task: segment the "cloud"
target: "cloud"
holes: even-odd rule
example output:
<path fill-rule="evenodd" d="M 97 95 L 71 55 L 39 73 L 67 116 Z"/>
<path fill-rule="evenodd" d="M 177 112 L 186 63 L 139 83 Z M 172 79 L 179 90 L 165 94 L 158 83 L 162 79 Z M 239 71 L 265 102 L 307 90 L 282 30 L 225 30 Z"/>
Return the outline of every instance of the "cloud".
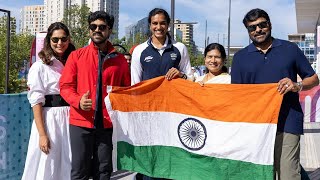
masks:
<path fill-rule="evenodd" d="M 130 25 L 136 23 L 139 19 L 138 17 L 134 17 L 129 15 L 130 14 L 123 13 L 119 13 L 119 38 L 121 38 L 125 36 L 125 28 Z"/>
<path fill-rule="evenodd" d="M 260 8 L 266 10 L 270 17 L 273 26 L 272 33 L 276 38 L 287 39 L 287 34 L 292 34 L 297 32 L 296 28 L 295 5 L 293 0 L 285 1 L 271 0 L 267 1 L 261 0 L 233 0 L 231 6 L 231 31 L 230 36 L 231 46 L 246 45 L 248 44 L 249 40 L 247 32 L 242 22 L 244 15 L 250 10 L 254 8 Z M 219 37 L 219 41 L 222 45 L 223 42 L 227 43 L 227 39 L 222 39 L 227 37 L 228 27 L 229 2 L 224 0 L 204 0 L 199 3 L 195 0 L 178 0 L 175 2 L 187 9 L 187 14 L 192 14 L 194 21 L 198 21 L 200 25 L 196 26 L 195 25 L 194 36 L 197 46 L 203 46 L 204 42 L 205 20 L 207 20 L 208 27 L 207 29 L 210 42 L 217 42 Z M 189 17 L 182 14 L 180 15 L 183 17 Z"/>
<path fill-rule="evenodd" d="M 288 34 L 292 34 L 297 32 L 295 8 L 295 4 L 294 0 L 267 0 L 232 0 L 231 13 L 231 45 L 247 45 L 249 40 L 247 32 L 242 23 L 243 16 L 252 8 L 260 8 L 266 10 L 270 16 L 273 27 L 272 31 L 272 35 L 277 38 L 286 39 Z M 228 20 L 228 5 L 229 1 L 225 0 L 204 0 L 200 1 L 196 0 L 175 0 L 175 18 L 179 19 L 183 22 L 197 22 L 198 24 L 194 25 L 194 39 L 197 45 L 201 47 L 204 47 L 205 31 L 205 22 L 207 19 L 207 34 L 210 38 L 210 42 L 218 42 L 227 44 Z M 134 23 L 147 16 L 150 10 L 156 7 L 164 8 L 170 15 L 171 7 L 171 0 L 120 0 L 119 27 L 119 39 L 125 35 L 125 27 Z M 25 5 L 43 4 L 43 0 L 0 0 L 1 8 L 4 9 L 8 9 L 12 11 L 12 16 L 16 17 L 18 26 L 20 15 L 20 9 Z"/>

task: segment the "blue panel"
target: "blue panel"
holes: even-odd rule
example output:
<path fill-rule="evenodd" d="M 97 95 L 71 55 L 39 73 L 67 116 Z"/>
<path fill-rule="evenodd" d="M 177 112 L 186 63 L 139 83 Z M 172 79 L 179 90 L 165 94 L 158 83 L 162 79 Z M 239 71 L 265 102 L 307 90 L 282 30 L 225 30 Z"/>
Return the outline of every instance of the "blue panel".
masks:
<path fill-rule="evenodd" d="M 27 150 L 31 126 L 33 119 L 33 115 L 32 110 L 28 101 L 26 92 L 21 94 L 8 94 L 0 95 L 0 179 L 13 180 L 17 180 L 21 179 L 23 171 Z"/>

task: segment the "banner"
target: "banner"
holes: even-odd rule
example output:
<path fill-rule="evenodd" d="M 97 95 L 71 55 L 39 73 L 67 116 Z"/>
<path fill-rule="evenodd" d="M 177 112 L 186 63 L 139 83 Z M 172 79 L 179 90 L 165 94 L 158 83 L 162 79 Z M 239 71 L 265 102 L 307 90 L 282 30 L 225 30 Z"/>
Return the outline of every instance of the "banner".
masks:
<path fill-rule="evenodd" d="M 0 179 L 11 180 L 16 180 L 21 178 L 23 171 L 28 145 L 29 137 L 33 116 L 31 108 L 27 98 L 26 94 L 6 94 L 4 95 L 0 95 Z"/>
<path fill-rule="evenodd" d="M 317 86 L 307 91 L 302 91 L 299 93 L 300 101 L 301 106 L 304 113 L 304 122 L 320 122 L 320 98 L 319 100 L 320 92 L 320 86 Z"/>
<path fill-rule="evenodd" d="M 105 100 L 108 110 L 114 126 L 114 146 L 118 168 L 138 172 L 153 177 L 176 179 L 273 179 L 273 162 L 274 144 L 278 118 L 282 97 L 277 90 L 277 84 L 242 85 L 236 84 L 212 84 L 202 87 L 198 84 L 181 79 L 167 80 L 163 77 L 159 77 L 138 84 L 129 88 L 113 88 Z"/>

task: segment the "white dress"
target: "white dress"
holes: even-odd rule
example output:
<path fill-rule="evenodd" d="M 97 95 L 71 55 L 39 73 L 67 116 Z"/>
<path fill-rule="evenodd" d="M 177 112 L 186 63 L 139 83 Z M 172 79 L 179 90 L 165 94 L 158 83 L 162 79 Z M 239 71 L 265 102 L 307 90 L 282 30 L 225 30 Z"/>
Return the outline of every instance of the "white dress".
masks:
<path fill-rule="evenodd" d="M 42 152 L 39 147 L 39 136 L 35 122 L 33 121 L 30 137 L 24 171 L 22 178 L 22 180 L 70 180 L 71 164 L 71 152 L 69 138 L 69 106 L 63 106 L 61 107 L 43 107 L 43 115 L 45 127 L 48 136 L 49 136 L 51 148 L 48 155 Z M 45 100 L 45 95 L 59 94 L 59 80 L 64 67 L 62 63 L 56 59 L 52 58 L 53 62 L 50 66 L 42 63 L 42 61 L 36 61 L 31 67 L 28 76 L 28 80 L 27 84 L 30 89 L 28 93 L 28 99 L 32 107 L 41 102 L 44 106 Z"/>

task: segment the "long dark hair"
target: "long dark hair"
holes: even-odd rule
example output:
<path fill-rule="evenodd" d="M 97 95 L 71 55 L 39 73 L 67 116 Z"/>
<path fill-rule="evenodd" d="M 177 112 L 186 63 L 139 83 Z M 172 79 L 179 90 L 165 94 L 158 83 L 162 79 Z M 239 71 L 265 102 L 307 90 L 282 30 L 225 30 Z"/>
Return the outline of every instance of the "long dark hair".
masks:
<path fill-rule="evenodd" d="M 165 16 L 166 22 L 168 25 L 169 27 L 171 19 L 167 11 L 161 8 L 154 8 L 154 9 L 150 11 L 148 17 L 148 23 L 150 28 L 151 22 L 151 18 L 156 15 L 159 14 L 163 14 Z M 171 35 L 170 35 L 168 30 L 167 34 L 169 38 L 170 39 L 171 39 Z"/>
<path fill-rule="evenodd" d="M 226 54 L 225 49 L 221 44 L 217 43 L 212 43 L 208 45 L 207 45 L 204 51 L 204 57 L 206 57 L 207 53 L 210 51 L 215 49 L 219 51 L 221 55 L 221 57 L 224 63 L 226 60 Z M 223 73 L 227 73 L 228 71 L 227 67 L 224 64 L 222 68 L 223 69 L 221 69 Z M 205 72 L 206 70 L 206 74 L 207 73 L 210 71 L 206 68 Z"/>
<path fill-rule="evenodd" d="M 47 31 L 47 34 L 44 40 L 44 44 L 43 48 L 38 54 L 40 58 L 45 64 L 50 65 L 51 63 L 51 59 L 53 56 L 55 57 L 64 64 L 68 57 L 70 53 L 74 50 L 75 50 L 75 47 L 70 41 L 68 47 L 64 53 L 61 60 L 58 56 L 53 50 L 51 47 L 50 43 L 52 35 L 55 30 L 59 30 L 61 29 L 65 32 L 68 37 L 70 37 L 70 33 L 66 25 L 60 22 L 55 22 L 50 25 Z"/>

